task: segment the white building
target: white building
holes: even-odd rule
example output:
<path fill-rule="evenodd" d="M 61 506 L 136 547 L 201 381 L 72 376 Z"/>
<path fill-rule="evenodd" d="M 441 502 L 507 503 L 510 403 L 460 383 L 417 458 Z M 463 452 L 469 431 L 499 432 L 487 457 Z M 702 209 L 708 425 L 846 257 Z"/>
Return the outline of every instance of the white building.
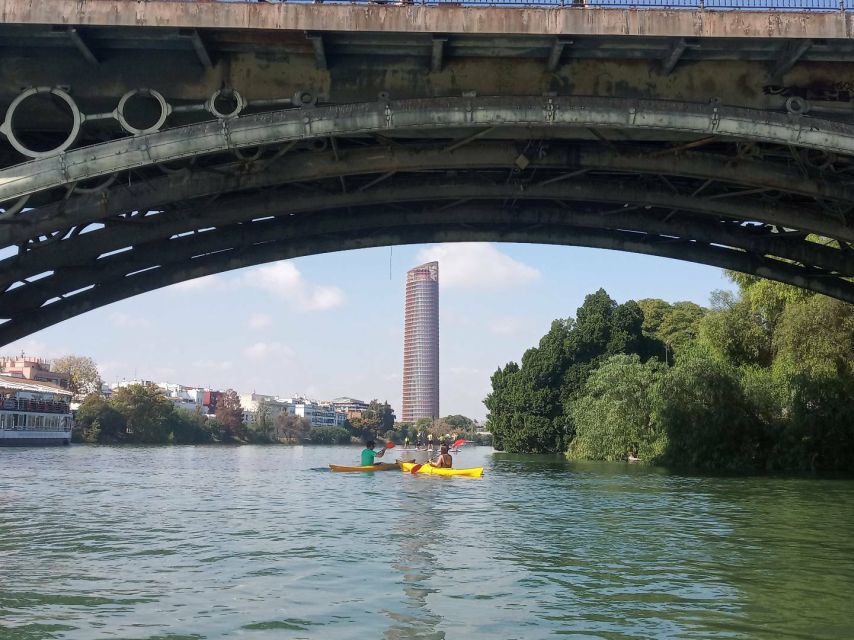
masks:
<path fill-rule="evenodd" d="M 274 422 L 281 414 L 295 415 L 295 406 L 288 400 L 284 400 L 272 395 L 258 394 L 254 392 L 250 394 L 244 394 L 240 396 L 240 401 L 243 412 L 243 420 L 245 424 L 250 425 L 258 422 L 259 412 L 259 406 L 263 404 L 267 412 L 268 419 Z"/>
<path fill-rule="evenodd" d="M 336 411 L 344 413 L 346 415 L 352 412 L 355 413 L 360 413 L 366 411 L 369 407 L 369 403 L 354 398 L 346 397 L 340 397 L 334 399 L 328 403 L 324 403 L 331 405 Z"/>
<path fill-rule="evenodd" d="M 313 427 L 318 426 L 343 426 L 347 418 L 347 414 L 342 411 L 337 411 L 333 405 L 329 404 L 323 404 L 303 398 L 293 398 L 287 400 L 294 405 L 294 414 L 301 417 L 308 419 Z"/>
<path fill-rule="evenodd" d="M 111 385 L 108 393 L 104 394 L 108 396 L 117 389 L 135 385 L 154 385 L 177 408 L 192 413 L 200 412 L 205 415 L 210 414 L 210 408 L 204 401 L 210 397 L 210 390 L 173 383 L 164 382 L 158 383 L 141 379 L 123 380 Z"/>

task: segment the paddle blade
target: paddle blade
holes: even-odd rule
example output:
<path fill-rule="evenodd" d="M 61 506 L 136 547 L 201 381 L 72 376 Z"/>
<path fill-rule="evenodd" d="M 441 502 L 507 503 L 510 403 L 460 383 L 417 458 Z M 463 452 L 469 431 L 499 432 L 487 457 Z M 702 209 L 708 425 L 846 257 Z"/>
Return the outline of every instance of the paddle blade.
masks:
<path fill-rule="evenodd" d="M 395 443 L 391 441 L 389 441 L 383 446 L 387 449 L 391 449 L 395 447 Z"/>
<path fill-rule="evenodd" d="M 420 469 L 423 465 L 424 464 L 416 464 L 410 469 L 410 473 L 412 474 L 416 474 Z"/>
<path fill-rule="evenodd" d="M 459 448 L 459 447 L 464 445 L 466 441 L 464 440 L 466 439 L 462 438 L 457 440 L 452 444 L 452 448 Z"/>

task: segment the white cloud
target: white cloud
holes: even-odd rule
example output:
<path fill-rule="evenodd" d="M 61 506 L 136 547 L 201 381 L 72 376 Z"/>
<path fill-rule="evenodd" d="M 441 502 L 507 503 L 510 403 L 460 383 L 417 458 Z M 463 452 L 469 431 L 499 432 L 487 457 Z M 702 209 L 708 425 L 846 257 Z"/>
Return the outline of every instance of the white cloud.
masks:
<path fill-rule="evenodd" d="M 272 318 L 269 314 L 261 313 L 253 313 L 248 320 L 248 326 L 250 329 L 257 330 L 272 326 Z"/>
<path fill-rule="evenodd" d="M 288 346 L 281 343 L 275 342 L 268 343 L 264 342 L 257 342 L 243 350 L 243 355 L 252 360 L 264 360 L 276 357 L 289 357 L 293 355 L 293 350 Z"/>
<path fill-rule="evenodd" d="M 243 279 L 246 285 L 258 288 L 289 301 L 296 308 L 303 311 L 318 311 L 331 309 L 339 306 L 345 302 L 345 296 L 342 290 L 334 286 L 314 285 L 306 282 L 294 264 L 290 262 L 281 262 L 263 266 L 246 273 Z"/>
<path fill-rule="evenodd" d="M 480 369 L 469 367 L 449 367 L 448 370 L 449 373 L 456 376 L 471 376 L 478 375 L 481 373 Z"/>
<path fill-rule="evenodd" d="M 191 363 L 194 368 L 202 369 L 206 371 L 210 371 L 214 370 L 219 371 L 226 371 L 231 370 L 233 366 L 233 362 L 229 360 L 222 361 L 206 360 L 197 360 Z"/>
<path fill-rule="evenodd" d="M 58 347 L 49 345 L 39 340 L 30 338 L 24 338 L 24 339 L 13 342 L 0 348 L 0 355 L 13 356 L 17 356 L 23 353 L 27 356 L 32 357 L 39 357 L 49 359 L 55 359 L 75 352 L 65 347 Z"/>
<path fill-rule="evenodd" d="M 149 320 L 142 317 L 121 312 L 112 312 L 108 317 L 108 321 L 114 326 L 118 328 L 140 328 L 149 326 L 150 324 Z"/>
<path fill-rule="evenodd" d="M 174 290 L 187 291 L 198 291 L 210 289 L 216 286 L 221 286 L 223 283 L 222 278 L 215 274 L 180 282 L 169 287 Z"/>
<path fill-rule="evenodd" d="M 520 318 L 507 316 L 493 319 L 489 324 L 489 328 L 490 332 L 496 335 L 510 335 L 518 333 L 523 327 L 523 323 Z"/>
<path fill-rule="evenodd" d="M 436 260 L 440 263 L 440 286 L 451 288 L 503 288 L 523 286 L 537 281 L 541 276 L 539 270 L 516 260 L 500 251 L 491 243 L 446 243 L 428 247 L 419 251 L 418 256 L 419 261 L 424 262 Z"/>

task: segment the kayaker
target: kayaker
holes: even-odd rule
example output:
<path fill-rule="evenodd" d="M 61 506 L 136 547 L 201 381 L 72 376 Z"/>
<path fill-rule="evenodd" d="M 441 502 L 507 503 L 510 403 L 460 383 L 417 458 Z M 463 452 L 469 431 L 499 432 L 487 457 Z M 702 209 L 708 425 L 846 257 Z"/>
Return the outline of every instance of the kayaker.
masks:
<path fill-rule="evenodd" d="M 452 457 L 449 452 L 449 449 L 447 445 L 443 444 L 440 448 L 440 454 L 436 461 L 437 462 L 432 463 L 432 466 L 440 468 L 452 468 Z"/>
<path fill-rule="evenodd" d="M 366 448 L 361 453 L 361 466 L 371 466 L 375 464 L 380 464 L 375 461 L 376 456 L 382 458 L 386 450 L 385 447 L 378 452 L 374 451 L 375 443 L 372 439 L 366 443 Z"/>

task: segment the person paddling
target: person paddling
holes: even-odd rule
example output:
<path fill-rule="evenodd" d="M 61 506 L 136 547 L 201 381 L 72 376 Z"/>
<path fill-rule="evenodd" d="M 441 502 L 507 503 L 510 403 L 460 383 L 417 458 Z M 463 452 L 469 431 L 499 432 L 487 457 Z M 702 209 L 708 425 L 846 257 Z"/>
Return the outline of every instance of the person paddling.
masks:
<path fill-rule="evenodd" d="M 371 466 L 379 463 L 375 461 L 375 457 L 383 457 L 386 449 L 384 448 L 377 452 L 373 450 L 375 446 L 375 442 L 371 440 L 366 443 L 366 448 L 361 453 L 361 466 Z"/>
<path fill-rule="evenodd" d="M 440 454 L 437 459 L 432 465 L 432 466 L 440 468 L 452 468 L 452 464 L 453 462 L 452 457 L 449 452 L 449 449 L 447 445 L 443 444 L 440 448 Z"/>

